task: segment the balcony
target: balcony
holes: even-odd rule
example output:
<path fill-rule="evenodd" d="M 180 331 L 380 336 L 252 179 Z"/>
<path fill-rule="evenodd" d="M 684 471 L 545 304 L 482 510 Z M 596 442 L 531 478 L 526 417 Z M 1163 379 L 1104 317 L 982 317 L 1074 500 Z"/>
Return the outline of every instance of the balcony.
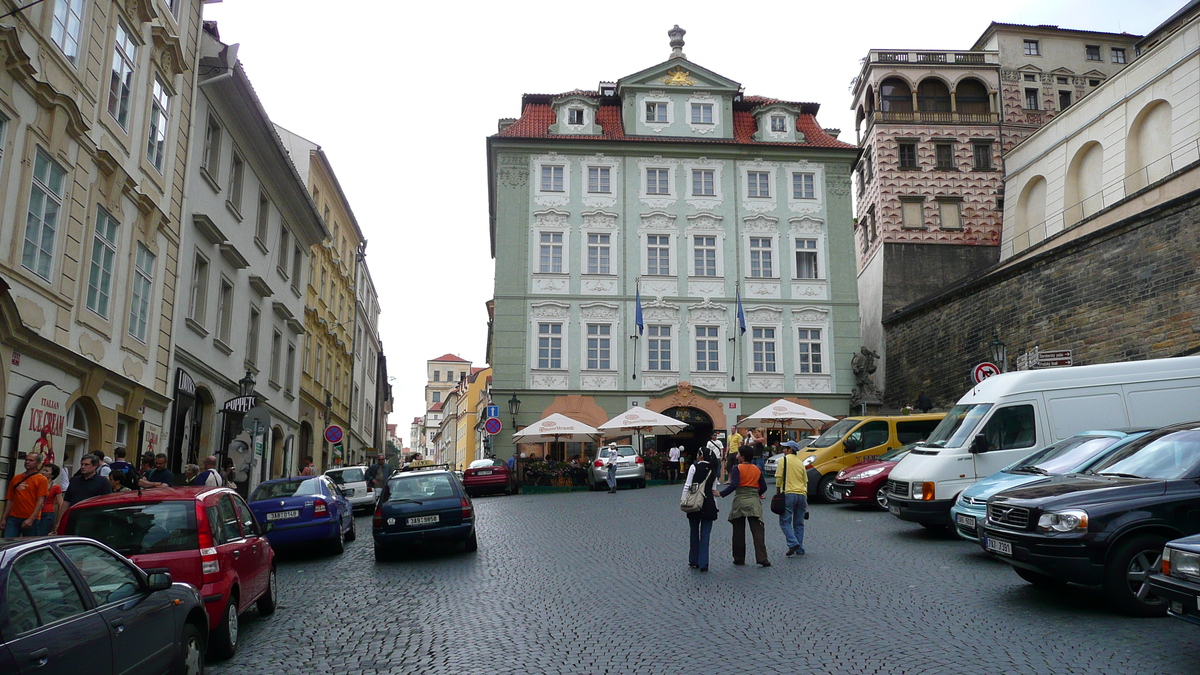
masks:
<path fill-rule="evenodd" d="M 868 57 L 869 63 L 877 64 L 943 65 L 999 66 L 999 57 L 998 52 L 986 51 L 907 51 L 885 50 L 871 50 Z"/>
<path fill-rule="evenodd" d="M 933 111 L 875 111 L 868 116 L 867 126 L 876 123 L 910 123 L 933 124 L 967 124 L 986 125 L 999 123 L 999 113 L 977 113 Z"/>

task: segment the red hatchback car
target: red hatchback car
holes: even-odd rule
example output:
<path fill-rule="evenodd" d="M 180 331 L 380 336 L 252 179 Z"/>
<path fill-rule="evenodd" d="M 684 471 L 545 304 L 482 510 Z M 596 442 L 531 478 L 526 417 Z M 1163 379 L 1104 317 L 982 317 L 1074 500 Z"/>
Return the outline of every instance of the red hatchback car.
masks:
<path fill-rule="evenodd" d="M 840 495 L 840 501 L 849 502 L 872 503 L 882 510 L 888 511 L 888 502 L 886 486 L 889 473 L 916 443 L 911 443 L 889 451 L 879 456 L 876 460 L 861 462 L 844 469 L 837 474 L 833 484 L 833 492 Z"/>
<path fill-rule="evenodd" d="M 221 487 L 177 487 L 119 493 L 90 498 L 71 507 L 64 514 L 57 533 L 91 537 L 122 553 L 143 569 L 166 568 L 174 581 L 185 582 L 199 589 L 209 618 L 209 650 L 215 658 L 229 658 L 238 648 L 238 617 L 254 603 L 263 616 L 274 612 L 277 597 L 275 555 L 265 532 L 243 499 L 232 489 Z"/>
<path fill-rule="evenodd" d="M 515 475 L 503 460 L 497 459 L 479 459 L 472 462 L 468 468 L 464 471 L 461 482 L 463 487 L 467 494 L 473 497 L 487 493 L 502 492 L 509 495 L 516 494 L 520 489 Z"/>

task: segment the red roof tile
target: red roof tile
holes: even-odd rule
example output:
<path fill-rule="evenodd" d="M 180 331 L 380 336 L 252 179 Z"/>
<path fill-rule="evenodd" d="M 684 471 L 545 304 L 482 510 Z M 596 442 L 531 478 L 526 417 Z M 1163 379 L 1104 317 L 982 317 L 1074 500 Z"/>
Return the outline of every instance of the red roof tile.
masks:
<path fill-rule="evenodd" d="M 442 410 L 443 404 L 442 402 L 438 402 L 433 404 L 433 406 L 428 410 L 431 412 L 438 412 Z"/>
<path fill-rule="evenodd" d="M 752 140 L 758 127 L 750 108 L 773 103 L 781 103 L 802 107 L 816 105 L 789 102 L 763 97 L 745 97 L 734 112 L 734 139 L 674 137 L 625 136 L 619 101 L 609 98 L 603 99 L 595 119 L 602 129 L 601 135 L 551 135 L 548 127 L 556 122 L 554 112 L 547 99 L 554 97 L 546 95 L 526 95 L 524 108 L 518 120 L 496 135 L 502 138 L 549 138 L 579 140 L 612 141 L 661 142 L 746 144 L 752 145 L 835 148 L 856 150 L 856 146 L 838 140 L 825 133 L 811 113 L 801 113 L 796 124 L 805 137 L 805 143 Z"/>
<path fill-rule="evenodd" d="M 464 359 L 448 353 L 438 358 L 431 360 L 438 362 L 469 362 Z"/>

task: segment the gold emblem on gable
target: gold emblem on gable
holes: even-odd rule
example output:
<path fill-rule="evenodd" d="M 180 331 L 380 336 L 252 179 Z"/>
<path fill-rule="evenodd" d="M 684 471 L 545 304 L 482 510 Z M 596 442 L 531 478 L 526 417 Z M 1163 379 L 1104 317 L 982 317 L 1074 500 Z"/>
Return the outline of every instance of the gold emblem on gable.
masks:
<path fill-rule="evenodd" d="M 680 66 L 676 66 L 676 68 L 668 72 L 666 76 L 659 80 L 664 84 L 674 86 L 689 86 L 697 84 L 696 80 L 690 77 L 690 73 L 683 71 Z"/>

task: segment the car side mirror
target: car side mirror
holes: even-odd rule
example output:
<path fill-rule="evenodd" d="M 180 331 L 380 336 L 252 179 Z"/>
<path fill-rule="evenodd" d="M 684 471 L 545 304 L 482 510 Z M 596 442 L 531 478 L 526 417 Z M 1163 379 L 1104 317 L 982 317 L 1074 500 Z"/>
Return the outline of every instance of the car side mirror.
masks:
<path fill-rule="evenodd" d="M 988 442 L 984 434 L 977 434 L 975 437 L 968 450 L 973 454 L 985 453 L 989 450 Z"/>
<path fill-rule="evenodd" d="M 171 588 L 173 581 L 170 572 L 165 568 L 155 568 L 150 570 L 146 570 L 148 577 L 146 587 L 151 591 L 161 591 Z"/>

